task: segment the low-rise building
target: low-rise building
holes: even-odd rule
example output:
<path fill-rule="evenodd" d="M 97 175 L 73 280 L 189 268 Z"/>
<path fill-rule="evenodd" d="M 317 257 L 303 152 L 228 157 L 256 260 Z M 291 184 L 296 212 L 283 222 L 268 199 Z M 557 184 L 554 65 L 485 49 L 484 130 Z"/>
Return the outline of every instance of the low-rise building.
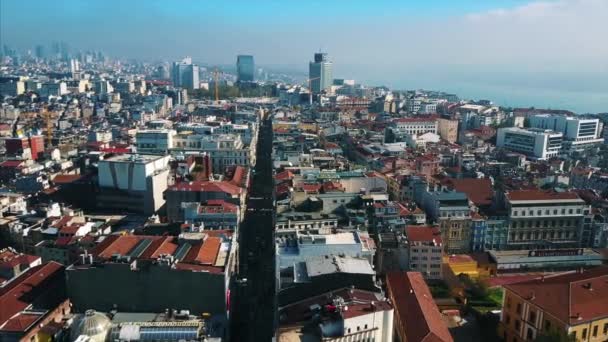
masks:
<path fill-rule="evenodd" d="M 434 301 L 430 291 L 424 280 L 423 276 L 418 272 L 393 272 L 388 274 L 386 278 L 387 296 L 391 301 L 395 308 L 394 323 L 396 336 L 400 341 L 415 342 L 431 341 L 444 342 L 452 342 L 453 339 Z"/>
<path fill-rule="evenodd" d="M 586 248 L 574 248 L 572 249 L 551 249 L 529 250 L 496 251 L 492 250 L 488 252 L 491 260 L 496 264 L 497 272 L 518 272 L 534 270 L 541 271 L 567 270 L 576 269 L 583 267 L 587 268 L 601 265 L 606 261 L 606 257 L 597 251 Z"/>
<path fill-rule="evenodd" d="M 114 156 L 98 162 L 98 179 L 100 191 L 97 197 L 98 207 L 117 210 L 121 212 L 134 212 L 152 215 L 164 205 L 165 201 L 163 194 L 168 185 L 169 169 L 168 165 L 170 157 L 166 156 L 126 154 Z"/>
<path fill-rule="evenodd" d="M 516 152 L 522 153 L 533 159 L 546 160 L 560 155 L 562 148 L 563 134 L 560 132 L 542 129 L 524 129 L 513 127 L 503 128 L 498 129 L 496 147 L 503 147 Z"/>
<path fill-rule="evenodd" d="M 443 252 L 441 234 L 437 228 L 424 226 L 408 226 L 405 230 L 405 234 L 408 242 L 409 252 L 409 269 L 415 272 L 419 272 L 423 275 L 425 279 L 442 279 L 442 258 Z"/>
<path fill-rule="evenodd" d="M 316 257 L 334 255 L 343 255 L 355 258 L 366 258 L 370 264 L 373 264 L 373 257 L 375 253 L 375 246 L 372 239 L 363 238 L 360 233 L 356 231 L 332 234 L 321 235 L 319 234 L 306 234 L 296 233 L 296 238 L 285 237 L 281 238 L 277 238 L 277 268 L 280 269 L 291 267 L 296 263 L 306 261 Z"/>
<path fill-rule="evenodd" d="M 506 341 L 529 341 L 555 332 L 563 337 L 570 336 L 577 341 L 605 341 L 608 337 L 608 267 L 602 267 L 584 271 L 547 276 L 503 286 L 504 290 L 502 314 L 499 326 L 499 335 Z"/>
<path fill-rule="evenodd" d="M 393 342 L 393 327 L 394 311 L 392 306 L 380 293 L 355 289 L 344 288 L 327 293 L 322 293 L 299 302 L 284 306 L 279 308 L 279 324 L 278 335 L 280 341 L 330 341 L 334 342 L 351 341 L 368 341 Z"/>
<path fill-rule="evenodd" d="M 182 238 L 168 236 L 112 235 L 107 237 L 88 254 L 83 254 L 78 262 L 68 267 L 66 271 L 69 295 L 75 311 L 82 313 L 89 309 L 107 312 L 112 310 L 142 312 L 163 312 L 168 308 L 179 308 L 197 315 L 208 313 L 227 319 L 229 285 L 235 262 L 235 254 L 232 231 L 224 231 L 193 232 Z M 116 288 L 116 284 L 120 284 L 120 289 Z"/>
<path fill-rule="evenodd" d="M 61 321 L 71 310 L 70 303 L 66 295 L 65 270 L 63 266 L 55 262 L 51 262 L 33 267 L 11 279 L 10 283 L 0 287 L 0 341 L 39 341 L 44 327 Z"/>

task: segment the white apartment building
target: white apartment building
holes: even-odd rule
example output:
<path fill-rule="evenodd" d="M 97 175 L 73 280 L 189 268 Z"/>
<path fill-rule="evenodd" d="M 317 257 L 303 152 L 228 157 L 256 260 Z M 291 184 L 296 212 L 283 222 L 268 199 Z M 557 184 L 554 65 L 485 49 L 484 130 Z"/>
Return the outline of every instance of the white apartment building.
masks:
<path fill-rule="evenodd" d="M 524 129 L 513 127 L 507 128 L 499 128 L 497 135 L 497 147 L 503 147 L 518 152 L 535 159 L 544 160 L 559 156 L 562 149 L 563 134 L 552 130 L 536 129 Z"/>
<path fill-rule="evenodd" d="M 333 234 L 306 234 L 296 233 L 296 238 L 277 238 L 277 265 L 278 269 L 283 269 L 291 267 L 296 263 L 309 261 L 315 258 L 332 255 L 343 255 L 348 257 L 365 259 L 372 265 L 375 252 L 375 247 L 369 244 L 367 239 L 363 239 L 359 232 L 353 231 Z"/>
<path fill-rule="evenodd" d="M 393 126 L 399 131 L 411 135 L 419 135 L 427 133 L 438 134 L 438 118 L 435 116 L 430 116 L 428 117 L 416 117 L 404 118 L 398 119 L 393 122 Z"/>
<path fill-rule="evenodd" d="M 291 212 L 287 212 L 277 215 L 275 227 L 277 236 L 288 236 L 295 237 L 297 232 L 298 233 L 309 231 L 317 232 L 321 234 L 330 234 L 332 230 L 338 228 L 338 216 L 334 214 L 323 214 L 315 212 Z"/>
<path fill-rule="evenodd" d="M 155 130 L 141 130 L 136 133 L 136 145 L 138 153 L 151 153 L 155 154 L 162 153 L 166 153 L 174 146 L 173 144 L 174 136 L 177 134 L 175 130 L 165 129 L 157 129 Z"/>
<path fill-rule="evenodd" d="M 429 114 L 436 113 L 437 111 L 437 103 L 435 102 L 425 102 L 421 103 L 417 112 L 417 113 L 422 114 Z"/>
<path fill-rule="evenodd" d="M 241 139 L 240 135 L 232 134 L 207 135 L 191 134 L 178 134 L 174 136 L 173 145 L 174 150 L 185 151 L 197 151 L 206 152 L 210 155 L 212 164 L 212 169 L 214 173 L 218 173 L 223 172 L 226 167 L 234 165 L 245 166 L 249 167 L 251 158 L 251 150 L 245 146 Z"/>
<path fill-rule="evenodd" d="M 601 135 L 603 128 L 599 118 L 574 117 L 562 115 L 543 114 L 539 114 L 530 117 L 530 124 L 532 128 L 549 129 L 563 134 L 564 142 L 564 150 L 568 152 L 581 151 L 587 148 L 595 146 L 602 143 Z"/>
<path fill-rule="evenodd" d="M 98 168 L 98 180 L 100 191 L 97 200 L 100 207 L 116 209 L 121 211 L 136 212 L 152 215 L 165 203 L 163 192 L 167 189 L 169 170 L 168 164 L 170 156 L 123 154 L 99 161 Z"/>
<path fill-rule="evenodd" d="M 532 249 L 566 247 L 579 247 L 583 234 L 588 232 L 583 232 L 583 218 L 588 207 L 582 199 L 574 192 L 552 192 L 536 190 L 518 190 L 505 193 L 505 202 L 509 217 L 508 238 L 507 244 L 509 249 Z"/>

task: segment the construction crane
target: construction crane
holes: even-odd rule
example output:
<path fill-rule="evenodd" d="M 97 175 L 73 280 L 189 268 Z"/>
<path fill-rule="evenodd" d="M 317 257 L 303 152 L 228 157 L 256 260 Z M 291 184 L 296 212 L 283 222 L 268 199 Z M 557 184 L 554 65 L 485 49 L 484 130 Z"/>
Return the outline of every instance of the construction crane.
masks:
<path fill-rule="evenodd" d="M 313 81 L 322 78 L 320 77 L 316 77 L 314 78 L 310 78 L 307 80 L 308 84 L 309 92 L 310 92 L 309 99 L 309 103 L 312 107 L 313 101 L 313 93 L 311 83 Z"/>
<path fill-rule="evenodd" d="M 213 75 L 214 73 L 214 83 L 215 99 L 216 103 L 219 103 L 219 71 L 217 67 L 214 70 Z"/>

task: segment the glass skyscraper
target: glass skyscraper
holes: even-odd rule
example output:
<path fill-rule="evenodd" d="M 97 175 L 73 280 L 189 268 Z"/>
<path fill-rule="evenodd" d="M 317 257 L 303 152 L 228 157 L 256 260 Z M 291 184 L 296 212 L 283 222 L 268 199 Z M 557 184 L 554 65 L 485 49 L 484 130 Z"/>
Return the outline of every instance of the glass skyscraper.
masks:
<path fill-rule="evenodd" d="M 333 81 L 332 76 L 332 62 L 329 61 L 326 53 L 315 53 L 314 57 L 314 61 L 309 63 L 309 76 L 311 89 L 313 93 L 319 93 L 331 86 Z"/>
<path fill-rule="evenodd" d="M 173 82 L 174 86 L 189 89 L 199 89 L 199 69 L 198 65 L 192 64 L 192 60 L 190 57 L 186 57 L 180 62 L 176 62 L 173 64 L 172 73 Z"/>
<path fill-rule="evenodd" d="M 250 55 L 237 55 L 237 82 L 253 82 L 254 78 L 255 70 L 254 57 Z"/>

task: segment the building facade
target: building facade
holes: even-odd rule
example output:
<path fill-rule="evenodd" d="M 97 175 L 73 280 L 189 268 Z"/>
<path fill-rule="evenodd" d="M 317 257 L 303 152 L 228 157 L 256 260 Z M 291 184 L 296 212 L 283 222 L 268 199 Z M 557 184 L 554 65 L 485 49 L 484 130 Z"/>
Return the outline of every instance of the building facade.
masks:
<path fill-rule="evenodd" d="M 331 87 L 333 82 L 332 69 L 332 62 L 329 61 L 326 53 L 315 53 L 314 60 L 309 63 L 309 77 L 311 89 L 312 92 L 317 94 Z"/>
<path fill-rule="evenodd" d="M 563 139 L 563 133 L 554 131 L 542 129 L 523 129 L 512 127 L 507 128 L 499 128 L 497 135 L 497 147 L 503 147 L 513 151 L 522 153 L 529 157 L 534 159 L 545 160 L 561 155 Z"/>
<path fill-rule="evenodd" d="M 513 284 L 504 285 L 503 305 L 501 319 L 499 326 L 499 335 L 506 341 L 530 341 L 553 332 L 563 336 L 564 341 L 568 335 L 576 341 L 600 342 L 608 340 L 608 267 L 602 267 L 591 270 L 550 276 L 542 276 L 538 278 Z"/>
<path fill-rule="evenodd" d="M 405 230 L 406 237 L 408 242 L 409 250 L 409 267 L 411 271 L 420 272 L 425 279 L 442 279 L 442 259 L 443 253 L 441 235 L 440 231 L 436 227 L 418 226 L 408 226 Z"/>
<path fill-rule="evenodd" d="M 115 156 L 105 160 L 101 160 L 98 165 L 98 181 L 100 192 L 97 199 L 99 207 L 117 210 L 142 213 L 152 215 L 164 205 L 163 192 L 167 189 L 169 172 L 169 156 L 125 154 Z"/>
<path fill-rule="evenodd" d="M 250 55 L 238 55 L 237 58 L 237 82 L 254 82 L 255 68 L 254 57 Z"/>
<path fill-rule="evenodd" d="M 564 192 L 560 193 L 536 190 L 515 190 L 505 193 L 506 208 L 509 216 L 509 225 L 507 245 L 507 249 L 532 249 L 555 248 L 580 247 L 583 236 L 583 219 L 585 215 L 585 210 L 589 208 L 582 199 L 574 192 Z"/>

